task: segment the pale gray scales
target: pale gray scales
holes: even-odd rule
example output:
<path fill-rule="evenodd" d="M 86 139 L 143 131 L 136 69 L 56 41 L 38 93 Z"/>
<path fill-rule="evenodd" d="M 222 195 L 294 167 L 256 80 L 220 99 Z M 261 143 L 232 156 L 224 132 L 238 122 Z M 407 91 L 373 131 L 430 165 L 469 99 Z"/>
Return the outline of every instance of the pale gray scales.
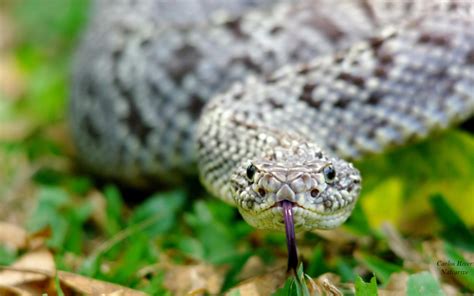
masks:
<path fill-rule="evenodd" d="M 140 1 L 100 1 L 76 57 L 70 112 L 72 130 L 81 160 L 90 168 L 104 176 L 139 185 L 161 182 L 176 182 L 199 172 L 203 185 L 218 197 L 238 207 L 246 221 L 259 228 L 283 229 L 280 200 L 291 200 L 293 204 L 296 229 L 331 228 L 343 223 L 350 214 L 360 191 L 360 174 L 348 161 L 426 136 L 432 131 L 446 128 L 474 114 L 474 21 L 472 1 L 348 1 L 310 0 L 273 2 L 264 0 L 238 1 L 209 0 L 200 2 L 146 0 Z"/>

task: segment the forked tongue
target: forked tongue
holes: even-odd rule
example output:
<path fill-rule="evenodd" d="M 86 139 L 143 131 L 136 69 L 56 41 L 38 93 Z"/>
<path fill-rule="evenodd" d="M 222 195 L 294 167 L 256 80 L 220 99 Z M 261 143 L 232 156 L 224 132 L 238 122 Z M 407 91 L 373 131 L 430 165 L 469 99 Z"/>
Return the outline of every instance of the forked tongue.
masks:
<path fill-rule="evenodd" d="M 295 237 L 295 233 L 293 216 L 293 212 L 292 210 L 293 206 L 292 202 L 288 201 L 282 201 L 281 203 L 283 210 L 283 214 L 285 226 L 287 244 L 288 254 L 288 268 L 287 266 L 288 271 L 292 270 L 296 272 L 298 262 L 298 258 Z"/>

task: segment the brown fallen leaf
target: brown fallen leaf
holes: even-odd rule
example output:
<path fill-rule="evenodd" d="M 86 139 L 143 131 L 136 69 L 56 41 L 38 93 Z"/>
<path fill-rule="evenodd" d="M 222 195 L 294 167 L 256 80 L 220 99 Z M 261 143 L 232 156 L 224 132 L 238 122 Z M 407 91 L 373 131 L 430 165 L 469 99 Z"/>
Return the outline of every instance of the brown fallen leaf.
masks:
<path fill-rule="evenodd" d="M 15 287 L 12 287 L 0 286 L 0 295 L 9 296 L 15 296 L 19 295 L 24 296 L 31 296 L 34 294 L 24 292 L 23 290 Z"/>
<path fill-rule="evenodd" d="M 235 295 L 235 293 L 239 293 L 239 295 L 244 296 L 250 295 L 253 296 L 263 296 L 270 295 L 275 292 L 278 288 L 282 287 L 287 277 L 286 266 L 285 266 L 263 275 L 253 277 L 241 283 L 235 287 L 229 290 L 225 295 Z"/>
<path fill-rule="evenodd" d="M 48 126 L 44 133 L 45 136 L 55 142 L 65 154 L 66 156 L 71 157 L 75 157 L 76 153 L 75 146 L 72 139 L 71 130 L 66 121 L 61 121 L 49 126 Z"/>
<path fill-rule="evenodd" d="M 315 230 L 311 232 L 315 233 L 322 238 L 324 238 L 329 241 L 333 244 L 342 245 L 347 245 L 348 243 L 360 240 L 361 239 L 360 235 L 359 237 L 350 233 L 342 228 L 335 228 L 337 229 L 327 230 Z"/>
<path fill-rule="evenodd" d="M 380 296 L 388 296 L 405 295 L 406 293 L 407 285 L 409 274 L 406 272 L 397 272 L 399 273 L 394 273 L 390 275 L 389 280 L 387 284 L 383 289 L 379 288 L 378 291 Z"/>
<path fill-rule="evenodd" d="M 25 80 L 24 76 L 15 62 L 11 54 L 0 54 L 0 98 L 4 98 L 10 101 L 20 100 L 25 91 Z"/>
<path fill-rule="evenodd" d="M 331 273 L 324 273 L 314 280 L 314 282 L 316 285 L 318 289 L 314 289 L 317 288 L 312 286 L 309 287 L 311 291 L 311 295 L 335 295 L 339 296 L 340 295 L 342 296 L 343 294 L 339 289 L 337 286 L 340 284 L 340 278 L 338 275 Z"/>
<path fill-rule="evenodd" d="M 52 230 L 50 226 L 48 225 L 43 228 L 38 230 L 38 231 L 31 233 L 28 234 L 28 249 L 31 250 L 37 250 L 43 248 L 45 248 L 47 239 L 51 238 L 52 234 Z"/>
<path fill-rule="evenodd" d="M 107 228 L 107 202 L 103 193 L 95 189 L 86 195 L 85 199 L 90 202 L 93 206 L 93 211 L 91 217 L 91 219 L 100 230 L 105 233 Z"/>
<path fill-rule="evenodd" d="M 417 263 L 422 262 L 422 258 L 420 254 L 414 249 L 410 246 L 407 240 L 405 240 L 393 225 L 389 223 L 384 223 L 382 226 L 382 231 L 385 235 L 390 248 L 396 255 L 406 261 Z"/>
<path fill-rule="evenodd" d="M 25 153 L 7 153 L 4 149 L 0 149 L 0 195 L 1 199 L 0 216 L 2 221 L 19 225 L 23 225 L 30 213 L 33 211 L 35 202 L 35 185 L 33 182 L 32 177 L 36 170 L 33 166 Z"/>
<path fill-rule="evenodd" d="M 16 251 L 19 250 L 27 248 L 27 235 L 26 231 L 22 228 L 16 225 L 3 222 L 0 222 L 0 245 L 6 246 L 8 248 Z"/>
<path fill-rule="evenodd" d="M 37 295 L 43 293 L 53 294 L 55 291 L 54 283 L 49 275 L 55 271 L 55 267 L 53 258 L 50 252 L 44 249 L 29 253 L 21 257 L 15 263 L 8 267 L 1 267 L 0 276 L 0 286 L 2 286 L 4 290 L 10 290 L 11 295 Z M 21 294 L 17 292 L 21 290 Z"/>
<path fill-rule="evenodd" d="M 58 278 L 61 288 L 65 294 L 70 295 L 84 294 L 89 295 L 121 295 L 142 296 L 147 294 L 115 284 L 101 281 L 64 271 L 57 271 L 55 265 L 53 256 L 48 250 L 43 249 L 29 253 L 23 256 L 10 266 L 6 267 L 0 267 L 0 281 L 0 295 L 40 295 L 44 293 L 51 295 L 57 294 L 56 291 L 55 278 Z"/>
<path fill-rule="evenodd" d="M 268 268 L 263 261 L 259 256 L 251 256 L 244 265 L 241 270 L 237 277 L 238 280 L 241 281 L 260 275 L 264 273 L 267 269 Z"/>
<path fill-rule="evenodd" d="M 55 266 L 52 254 L 48 251 L 43 249 L 38 251 L 26 254 L 19 259 L 6 270 L 0 272 L 0 285 L 7 286 L 14 286 L 23 285 L 31 282 L 42 281 L 46 279 L 50 275 L 55 273 Z"/>
<path fill-rule="evenodd" d="M 147 295 L 146 293 L 115 284 L 93 279 L 80 275 L 68 272 L 62 271 L 58 271 L 57 276 L 61 284 L 61 287 L 68 288 L 77 293 L 85 294 L 90 295 L 119 295 L 142 296 Z"/>
<path fill-rule="evenodd" d="M 166 263 L 164 269 L 166 270 L 163 286 L 171 291 L 173 295 L 201 295 L 206 292 L 210 294 L 216 294 L 220 292 L 224 279 L 223 275 L 226 268 L 221 268 L 213 266 L 209 264 L 201 263 L 190 265 L 177 265 Z"/>
<path fill-rule="evenodd" d="M 26 139 L 31 133 L 34 128 L 31 122 L 25 119 L 16 119 L 11 121 L 2 122 L 0 126 L 0 140 L 5 141 L 20 141 Z M 0 75 L 0 81 L 2 78 Z M 1 93 L 1 88 L 0 91 Z"/>

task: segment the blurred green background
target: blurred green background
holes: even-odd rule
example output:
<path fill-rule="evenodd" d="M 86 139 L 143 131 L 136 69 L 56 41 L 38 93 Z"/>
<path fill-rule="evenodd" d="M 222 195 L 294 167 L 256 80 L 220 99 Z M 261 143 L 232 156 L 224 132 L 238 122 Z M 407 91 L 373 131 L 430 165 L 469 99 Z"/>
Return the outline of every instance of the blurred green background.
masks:
<path fill-rule="evenodd" d="M 174 191 L 157 193 L 138 205 L 130 205 L 123 201 L 134 197 L 124 196 L 113 183 L 98 186 L 92 175 L 76 170 L 73 145 L 68 135 L 67 120 L 67 105 L 71 59 L 88 15 L 89 1 L 79 0 L 3 0 L 0 7 L 0 220 L 25 226 L 31 233 L 50 226 L 52 233 L 47 245 L 55 252 L 55 259 L 59 268 L 155 293 L 164 293 L 164 270 L 157 267 L 148 274 L 143 269 L 165 259 L 185 266 L 192 262 L 206 262 L 216 266 L 225 266 L 223 290 L 236 285 L 240 280 L 238 275 L 248 258 L 256 256 L 267 266 L 279 266 L 287 260 L 284 234 L 254 230 L 242 221 L 234 209 L 209 196 L 189 197 L 183 187 Z M 374 273 L 382 287 L 393 273 L 405 271 L 410 274 L 429 269 L 430 264 L 437 264 L 433 254 L 412 266 L 392 248 L 389 235 L 381 227 L 387 222 L 408 241 L 414 252 L 426 252 L 426 245 L 443 243 L 444 256 L 473 258 L 474 242 L 472 231 L 474 224 L 474 136 L 457 129 L 435 135 L 428 140 L 381 155 L 372 157 L 356 164 L 362 171 L 364 188 L 357 208 L 348 223 L 334 232 L 327 232 L 299 234 L 298 242 L 305 266 L 305 272 L 313 277 L 329 272 L 339 275 L 342 282 L 354 282 L 358 274 L 367 281 Z M 465 277 L 440 277 L 440 286 L 449 283 L 462 292 L 474 290 L 474 271 Z M 23 253 L 0 246 L 0 264 L 10 264 Z M 112 240 L 125 230 L 127 237 L 104 247 L 100 242 Z"/>

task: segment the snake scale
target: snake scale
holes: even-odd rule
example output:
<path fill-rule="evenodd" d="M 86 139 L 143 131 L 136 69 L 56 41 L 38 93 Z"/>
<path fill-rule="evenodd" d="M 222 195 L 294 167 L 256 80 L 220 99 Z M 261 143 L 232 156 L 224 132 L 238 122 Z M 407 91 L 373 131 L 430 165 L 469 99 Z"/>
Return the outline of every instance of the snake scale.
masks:
<path fill-rule="evenodd" d="M 434 131 L 444 129 L 465 120 L 474 114 L 474 16 L 472 1 L 445 1 L 303 0 L 296 1 L 244 0 L 139 0 L 103 0 L 95 3 L 91 20 L 80 45 L 75 59 L 70 107 L 70 123 L 80 159 L 89 168 L 103 176 L 138 186 L 167 182 L 178 183 L 198 174 L 204 186 L 217 197 L 237 207 L 246 221 L 257 228 L 284 230 L 282 203 L 291 202 L 295 227 L 300 230 L 327 229 L 338 226 L 349 217 L 360 192 L 362 176 L 350 161 L 425 137 Z"/>

